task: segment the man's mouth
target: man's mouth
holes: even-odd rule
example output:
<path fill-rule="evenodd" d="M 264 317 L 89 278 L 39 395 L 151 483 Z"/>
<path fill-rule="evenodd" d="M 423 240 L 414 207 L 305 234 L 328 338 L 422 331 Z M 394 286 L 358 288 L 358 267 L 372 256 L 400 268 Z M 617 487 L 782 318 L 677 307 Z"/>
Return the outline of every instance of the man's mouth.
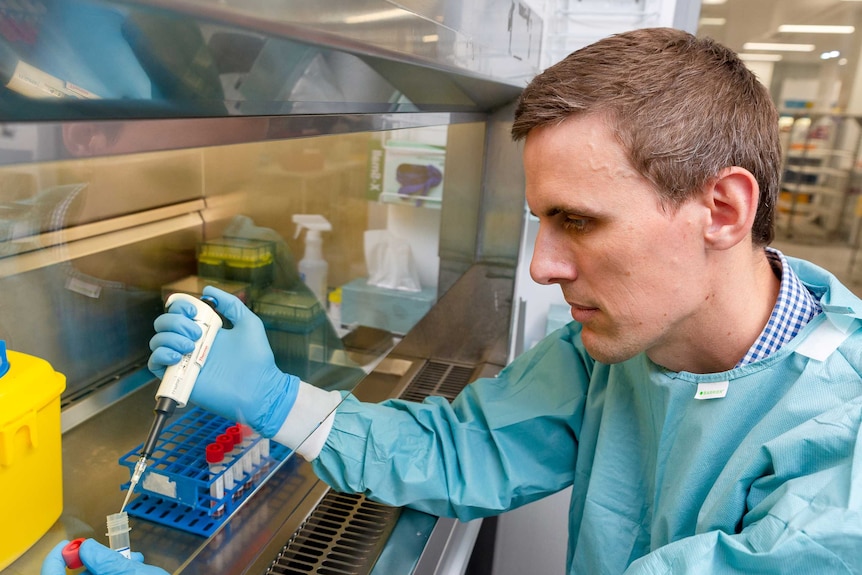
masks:
<path fill-rule="evenodd" d="M 599 311 L 599 309 L 594 307 L 590 307 L 574 304 L 570 304 L 571 308 L 571 314 L 574 320 L 583 323 L 595 316 Z"/>

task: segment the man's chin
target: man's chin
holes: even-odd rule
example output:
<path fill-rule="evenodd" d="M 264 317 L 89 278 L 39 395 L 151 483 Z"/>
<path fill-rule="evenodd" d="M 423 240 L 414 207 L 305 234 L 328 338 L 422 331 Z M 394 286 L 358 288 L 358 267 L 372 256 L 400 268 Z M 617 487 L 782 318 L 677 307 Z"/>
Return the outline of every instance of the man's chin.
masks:
<path fill-rule="evenodd" d="M 591 357 L 597 361 L 609 365 L 623 362 L 634 357 L 640 350 L 631 350 L 614 338 L 606 337 L 602 337 L 585 329 L 581 335 L 582 341 L 586 350 Z"/>

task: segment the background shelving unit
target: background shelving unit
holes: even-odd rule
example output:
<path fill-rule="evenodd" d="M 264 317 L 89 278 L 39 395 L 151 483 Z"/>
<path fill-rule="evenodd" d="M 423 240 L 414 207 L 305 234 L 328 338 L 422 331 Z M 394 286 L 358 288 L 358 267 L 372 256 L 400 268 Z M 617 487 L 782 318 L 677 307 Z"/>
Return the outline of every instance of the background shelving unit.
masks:
<path fill-rule="evenodd" d="M 859 188 L 856 175 L 860 144 L 859 118 L 843 115 L 798 113 L 781 117 L 783 165 L 778 207 L 779 211 L 777 232 L 787 238 L 808 236 L 823 239 L 844 238 L 850 242 L 855 235 L 856 224 L 852 207 L 859 195 Z"/>

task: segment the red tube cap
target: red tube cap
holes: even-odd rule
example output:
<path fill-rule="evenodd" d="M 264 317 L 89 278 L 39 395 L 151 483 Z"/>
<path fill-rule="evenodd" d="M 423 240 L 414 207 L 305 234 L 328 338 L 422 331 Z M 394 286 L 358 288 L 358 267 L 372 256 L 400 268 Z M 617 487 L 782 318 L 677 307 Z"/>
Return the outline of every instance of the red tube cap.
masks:
<path fill-rule="evenodd" d="M 242 433 L 239 425 L 235 425 L 230 427 L 226 430 L 226 434 L 231 437 L 235 445 L 240 445 L 242 442 Z"/>
<path fill-rule="evenodd" d="M 224 448 L 222 444 L 218 443 L 211 443 L 206 446 L 205 451 L 207 463 L 218 463 L 224 460 Z"/>
<path fill-rule="evenodd" d="M 84 566 L 79 557 L 79 548 L 85 539 L 86 538 L 77 538 L 77 539 L 70 541 L 63 549 L 61 553 L 66 565 L 70 569 L 76 569 Z"/>
<path fill-rule="evenodd" d="M 217 436 L 216 441 L 224 447 L 225 453 L 229 453 L 234 447 L 234 442 L 232 437 L 226 433 L 225 434 L 221 434 Z"/>

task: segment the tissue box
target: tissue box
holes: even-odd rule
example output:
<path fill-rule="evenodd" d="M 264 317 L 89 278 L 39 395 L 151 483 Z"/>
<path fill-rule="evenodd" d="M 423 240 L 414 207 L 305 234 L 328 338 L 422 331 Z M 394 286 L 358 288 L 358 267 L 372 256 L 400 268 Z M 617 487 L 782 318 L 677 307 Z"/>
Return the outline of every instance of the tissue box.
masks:
<path fill-rule="evenodd" d="M 366 278 L 359 278 L 342 286 L 342 304 L 341 308 L 342 324 L 349 326 L 355 324 L 382 329 L 397 334 L 405 334 L 430 310 L 436 299 L 436 288 L 424 288 L 420 291 L 414 292 L 383 288 L 367 284 Z"/>

